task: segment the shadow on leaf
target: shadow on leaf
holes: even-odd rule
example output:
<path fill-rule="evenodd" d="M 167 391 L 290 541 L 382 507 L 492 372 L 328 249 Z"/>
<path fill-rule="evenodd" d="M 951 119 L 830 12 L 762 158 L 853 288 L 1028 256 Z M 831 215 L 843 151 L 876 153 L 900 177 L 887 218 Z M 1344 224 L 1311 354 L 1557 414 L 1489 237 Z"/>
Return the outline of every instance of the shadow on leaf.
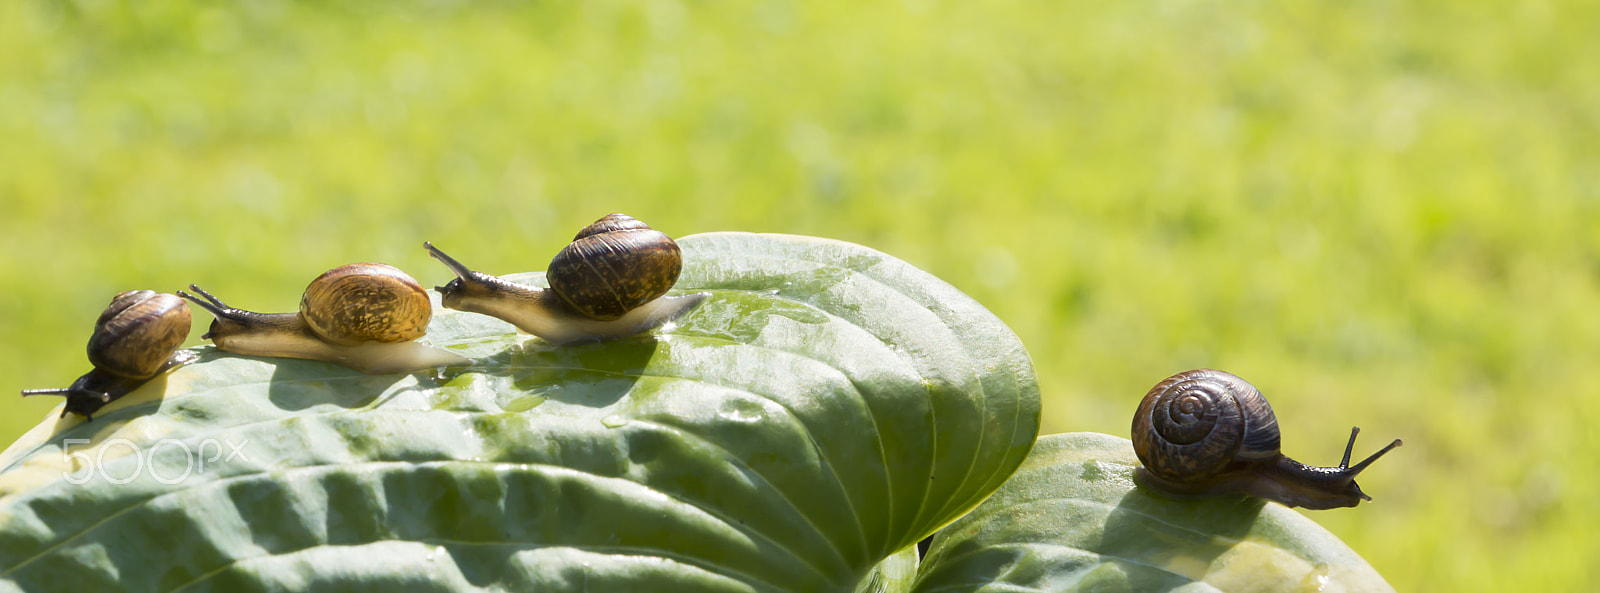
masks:
<path fill-rule="evenodd" d="M 1239 543 L 1250 531 L 1267 502 L 1262 499 L 1242 496 L 1196 500 L 1177 500 L 1165 497 L 1140 487 L 1126 493 L 1107 517 L 1096 552 L 1154 570 L 1127 571 L 1128 584 L 1133 590 L 1162 591 L 1181 587 L 1204 579 L 1214 561 Z"/>
<path fill-rule="evenodd" d="M 593 408 L 603 408 L 614 404 L 633 389 L 663 345 L 656 337 L 648 335 L 608 342 L 558 347 L 539 340 L 530 340 L 482 359 L 469 372 L 508 377 L 519 394 L 531 394 L 563 404 Z"/>
<path fill-rule="evenodd" d="M 370 375 L 360 374 L 332 363 L 286 358 L 263 358 L 275 365 L 267 397 L 279 410 L 300 411 L 314 406 L 330 404 L 349 409 L 367 406 L 397 383 L 405 378 L 407 374 Z"/>

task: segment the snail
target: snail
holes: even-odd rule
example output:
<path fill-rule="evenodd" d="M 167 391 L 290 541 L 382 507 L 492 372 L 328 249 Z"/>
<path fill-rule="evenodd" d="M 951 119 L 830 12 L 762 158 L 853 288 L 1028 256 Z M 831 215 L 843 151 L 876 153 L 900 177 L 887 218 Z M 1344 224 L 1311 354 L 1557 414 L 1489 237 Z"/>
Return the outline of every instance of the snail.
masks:
<path fill-rule="evenodd" d="M 147 290 L 120 292 L 99 317 L 87 348 L 89 359 L 94 368 L 63 389 L 39 389 L 22 391 L 22 396 L 43 395 L 63 395 L 67 399 L 61 417 L 70 412 L 83 415 L 87 421 L 92 421 L 92 414 L 105 405 L 133 391 L 152 378 L 171 368 L 193 360 L 196 356 L 194 351 L 177 351 L 190 332 L 191 314 L 185 303 L 176 296 Z"/>
<path fill-rule="evenodd" d="M 178 294 L 216 316 L 204 338 L 212 340 L 219 349 L 238 354 L 323 360 L 371 374 L 408 372 L 424 368 L 472 364 L 469 358 L 411 341 L 424 335 L 433 310 L 426 291 L 411 277 L 395 267 L 378 263 L 359 263 L 339 267 L 322 274 L 308 285 L 297 313 L 263 314 L 232 308 L 194 284 L 189 287 L 202 298 L 178 290 Z"/>
<path fill-rule="evenodd" d="M 1141 485 L 1185 499 L 1228 494 L 1247 494 L 1309 509 L 1325 509 L 1356 506 L 1361 500 L 1372 500 L 1357 485 L 1354 478 L 1375 460 L 1403 443 L 1398 439 L 1353 467 L 1348 463 L 1359 428 L 1354 428 L 1339 467 L 1318 467 L 1305 465 L 1279 453 L 1279 431 L 1274 413 L 1258 389 L 1235 375 L 1215 370 L 1193 370 L 1174 375 L 1159 383 L 1145 396 L 1133 420 L 1132 437 L 1135 451 L 1143 466 L 1134 473 Z"/>
<path fill-rule="evenodd" d="M 678 318 L 705 301 L 706 293 L 666 297 L 682 270 L 682 251 L 670 237 L 625 214 L 611 214 L 582 229 L 570 244 L 553 257 L 546 276 L 550 289 L 521 284 L 473 271 L 427 242 L 423 246 L 458 277 L 438 288 L 445 308 L 489 315 L 511 323 L 524 332 L 558 344 L 617 339 L 642 333 Z"/>

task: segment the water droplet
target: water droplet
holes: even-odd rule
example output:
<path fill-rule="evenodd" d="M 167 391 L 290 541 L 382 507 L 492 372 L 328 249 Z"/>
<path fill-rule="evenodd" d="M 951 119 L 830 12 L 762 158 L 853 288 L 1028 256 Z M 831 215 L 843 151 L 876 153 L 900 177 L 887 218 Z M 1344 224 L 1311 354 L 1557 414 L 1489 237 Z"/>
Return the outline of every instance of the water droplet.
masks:
<path fill-rule="evenodd" d="M 758 422 L 764 418 L 764 413 L 760 406 L 751 402 L 739 400 L 730 400 L 722 405 L 719 414 L 723 419 L 740 423 L 753 423 Z"/>
<path fill-rule="evenodd" d="M 1331 566 L 1326 563 L 1319 563 L 1314 568 L 1306 577 L 1302 580 L 1300 590 L 1307 592 L 1321 592 L 1326 590 L 1330 581 Z"/>
<path fill-rule="evenodd" d="M 617 428 L 625 425 L 630 421 L 626 417 L 613 414 L 602 418 L 601 423 L 608 428 Z"/>

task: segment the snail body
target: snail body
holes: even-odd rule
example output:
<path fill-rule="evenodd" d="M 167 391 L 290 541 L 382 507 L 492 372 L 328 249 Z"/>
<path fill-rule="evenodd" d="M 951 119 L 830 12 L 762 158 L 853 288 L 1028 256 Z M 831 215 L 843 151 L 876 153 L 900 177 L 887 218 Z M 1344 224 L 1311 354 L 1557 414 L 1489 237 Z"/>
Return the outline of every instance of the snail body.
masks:
<path fill-rule="evenodd" d="M 1310 509 L 1325 509 L 1356 506 L 1361 500 L 1371 500 L 1355 482 L 1356 475 L 1385 453 L 1402 444 L 1399 439 L 1352 467 L 1349 463 L 1358 428 L 1353 429 L 1341 464 L 1336 467 L 1307 466 L 1279 452 L 1280 436 L 1275 414 L 1257 388 L 1235 375 L 1215 370 L 1193 370 L 1172 376 L 1153 387 L 1141 402 L 1132 425 L 1133 446 L 1143 466 L 1134 473 L 1141 485 L 1184 499 L 1233 494 L 1246 494 Z"/>
<path fill-rule="evenodd" d="M 177 350 L 190 333 L 191 315 L 185 303 L 176 296 L 147 290 L 120 292 L 98 318 L 87 347 L 88 357 L 94 369 L 83 375 L 67 388 L 26 390 L 21 395 L 63 395 L 67 399 L 62 414 L 77 413 L 92 421 L 92 414 L 105 405 L 135 390 L 150 379 L 173 367 L 194 360 L 195 352 Z"/>
<path fill-rule="evenodd" d="M 424 335 L 433 310 L 426 291 L 411 277 L 395 267 L 377 263 L 343 265 L 321 275 L 306 288 L 298 313 L 263 314 L 233 308 L 195 285 L 189 286 L 199 297 L 179 290 L 178 294 L 213 314 L 216 318 L 202 338 L 211 340 L 219 349 L 238 354 L 328 361 L 371 374 L 407 372 L 431 367 L 469 365 L 471 359 L 412 341 Z"/>
<path fill-rule="evenodd" d="M 706 293 L 666 297 L 682 270 L 681 248 L 668 236 L 625 214 L 610 214 L 580 231 L 571 243 L 553 258 L 546 276 L 550 289 L 513 282 L 471 270 L 429 243 L 423 244 L 433 257 L 446 265 L 458 277 L 437 289 L 446 308 L 489 315 L 511 323 L 524 332 L 558 344 L 617 339 L 642 333 L 678 318 L 705 301 Z"/>

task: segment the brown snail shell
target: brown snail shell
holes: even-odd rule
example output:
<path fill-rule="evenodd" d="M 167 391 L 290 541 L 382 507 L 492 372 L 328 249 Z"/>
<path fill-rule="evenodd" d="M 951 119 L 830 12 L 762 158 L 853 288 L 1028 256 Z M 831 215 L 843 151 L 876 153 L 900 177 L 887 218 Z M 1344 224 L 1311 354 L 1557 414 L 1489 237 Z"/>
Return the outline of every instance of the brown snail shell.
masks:
<path fill-rule="evenodd" d="M 1143 466 L 1134 473 L 1141 485 L 1174 497 L 1185 498 L 1243 494 L 1274 500 L 1290 506 L 1320 509 L 1356 506 L 1361 500 L 1371 500 L 1356 484 L 1355 477 L 1378 458 L 1402 443 L 1399 439 L 1352 467 L 1349 462 L 1358 428 L 1354 428 L 1339 467 L 1310 467 L 1281 454 L 1278 421 L 1258 389 L 1235 375 L 1215 370 L 1195 370 L 1179 373 L 1157 384 L 1142 400 L 1132 424 L 1132 444 Z"/>
<path fill-rule="evenodd" d="M 124 378 L 151 378 L 163 369 L 174 352 L 188 336 L 192 323 L 190 311 L 186 303 L 175 295 L 144 290 L 119 293 L 99 318 L 87 346 L 88 359 L 97 368 Z"/>
<path fill-rule="evenodd" d="M 133 391 L 163 371 L 194 359 L 194 352 L 178 350 L 190 331 L 191 315 L 186 304 L 176 296 L 147 290 L 120 292 L 98 318 L 87 346 L 88 357 L 94 369 L 80 377 L 69 388 L 25 390 L 22 395 L 64 395 L 67 401 L 61 414 L 78 413 L 92 421 L 92 414 L 105 405 Z"/>
<path fill-rule="evenodd" d="M 1211 370 L 1197 370 L 1177 374 L 1161 382 L 1147 393 L 1136 414 L 1132 434 L 1135 450 L 1147 470 L 1167 479 L 1195 480 L 1219 474 L 1237 459 L 1269 459 L 1279 454 L 1280 435 L 1275 415 L 1263 396 L 1254 386 L 1232 374 Z"/>
<path fill-rule="evenodd" d="M 551 261 L 547 275 L 550 286 L 568 306 L 591 318 L 606 321 L 620 318 L 629 311 L 666 294 L 676 282 L 682 270 L 682 252 L 671 237 L 625 214 L 613 213 L 584 228 Z"/>
<path fill-rule="evenodd" d="M 342 266 L 324 273 L 310 283 L 302 297 L 300 313 L 312 331 L 329 342 L 353 346 L 368 342 L 408 342 L 424 335 L 431 316 L 432 308 L 426 290 L 415 280 L 397 268 L 382 263 L 361 263 Z"/>

